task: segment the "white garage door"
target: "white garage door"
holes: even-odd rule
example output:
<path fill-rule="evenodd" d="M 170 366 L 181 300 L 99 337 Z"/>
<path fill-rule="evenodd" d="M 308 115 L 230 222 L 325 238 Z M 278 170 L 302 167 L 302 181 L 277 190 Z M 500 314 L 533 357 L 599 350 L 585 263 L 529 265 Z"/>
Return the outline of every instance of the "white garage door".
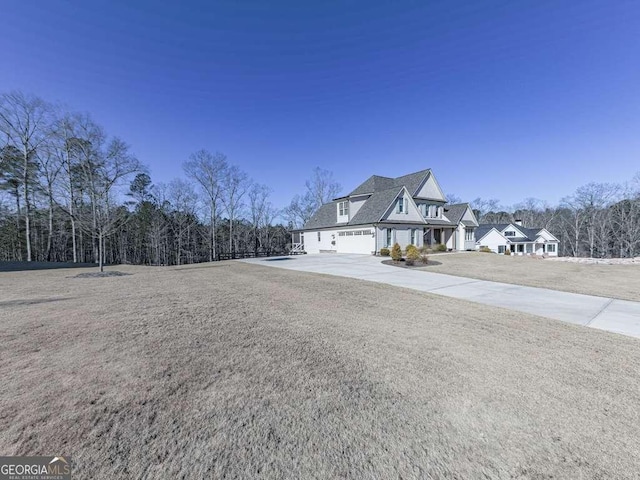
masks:
<path fill-rule="evenodd" d="M 375 248 L 374 228 L 369 229 L 358 229 L 343 231 L 339 231 L 337 235 L 337 240 L 336 244 L 338 253 L 349 253 L 370 254 Z"/>

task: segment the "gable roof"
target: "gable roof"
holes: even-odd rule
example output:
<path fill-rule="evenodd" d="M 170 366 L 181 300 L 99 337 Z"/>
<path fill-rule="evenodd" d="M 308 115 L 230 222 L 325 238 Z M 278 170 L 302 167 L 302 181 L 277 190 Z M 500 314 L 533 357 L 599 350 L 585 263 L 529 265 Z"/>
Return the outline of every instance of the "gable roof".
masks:
<path fill-rule="evenodd" d="M 459 204 L 455 204 L 445 205 L 444 209 L 446 217 L 454 224 L 460 224 L 461 221 L 468 208 L 470 208 L 469 203 L 461 203 Z"/>
<path fill-rule="evenodd" d="M 396 187 L 385 190 L 379 191 L 372 194 L 353 217 L 349 223 L 352 225 L 372 223 L 379 221 L 394 200 L 404 188 Z"/>
<path fill-rule="evenodd" d="M 480 224 L 476 231 L 476 241 L 478 241 L 493 229 L 495 228 L 500 233 L 508 227 L 510 226 L 524 235 L 524 236 L 521 235 L 513 237 L 506 237 L 509 241 L 522 242 L 535 242 L 539 236 L 538 233 L 544 228 L 532 228 L 524 227 L 510 223 L 503 224 Z"/>
<path fill-rule="evenodd" d="M 336 219 L 337 217 L 337 201 L 333 201 L 322 205 L 304 225 L 302 230 L 308 229 L 323 228 L 337 225 Z"/>
<path fill-rule="evenodd" d="M 350 196 L 374 193 L 383 190 L 387 190 L 392 188 L 405 186 L 409 192 L 411 196 L 415 195 L 424 180 L 431 171 L 430 168 L 399 177 L 393 178 L 374 175 L 370 177 L 364 182 L 347 195 Z"/>

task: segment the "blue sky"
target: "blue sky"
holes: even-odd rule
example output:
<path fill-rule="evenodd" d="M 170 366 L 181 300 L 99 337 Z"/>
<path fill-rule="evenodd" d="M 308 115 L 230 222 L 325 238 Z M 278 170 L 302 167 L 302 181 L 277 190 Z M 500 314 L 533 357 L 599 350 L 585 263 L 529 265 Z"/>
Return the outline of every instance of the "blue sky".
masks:
<path fill-rule="evenodd" d="M 589 181 L 618 182 L 630 179 L 640 166 L 640 3 L 611 1 L 453 2 L 298 2 L 164 2 L 47 0 L 31 2 L 4 0 L 2 7 L 0 91 L 19 89 L 68 105 L 72 110 L 89 111 L 109 132 L 128 141 L 158 183 L 182 175 L 181 165 L 191 152 L 201 148 L 221 151 L 255 179 L 272 187 L 274 204 L 284 206 L 303 186 L 315 165 L 332 171 L 347 192 L 372 174 L 395 176 L 430 167 L 445 190 L 468 200 L 480 196 L 511 204 L 532 196 L 554 203 Z"/>

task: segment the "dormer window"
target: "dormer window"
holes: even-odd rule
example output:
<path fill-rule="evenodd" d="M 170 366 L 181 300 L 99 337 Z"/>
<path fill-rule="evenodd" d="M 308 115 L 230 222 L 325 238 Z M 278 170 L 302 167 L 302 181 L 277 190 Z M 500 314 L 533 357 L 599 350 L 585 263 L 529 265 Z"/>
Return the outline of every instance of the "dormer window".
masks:
<path fill-rule="evenodd" d="M 509 231 L 505 231 L 504 234 L 505 237 L 514 237 L 516 236 L 516 232 L 511 230 Z"/>
<path fill-rule="evenodd" d="M 347 216 L 348 214 L 348 201 L 338 202 L 338 215 L 341 216 Z"/>
<path fill-rule="evenodd" d="M 399 197 L 401 198 L 398 198 L 397 211 L 397 213 L 404 213 L 406 208 L 405 206 L 403 197 Z"/>

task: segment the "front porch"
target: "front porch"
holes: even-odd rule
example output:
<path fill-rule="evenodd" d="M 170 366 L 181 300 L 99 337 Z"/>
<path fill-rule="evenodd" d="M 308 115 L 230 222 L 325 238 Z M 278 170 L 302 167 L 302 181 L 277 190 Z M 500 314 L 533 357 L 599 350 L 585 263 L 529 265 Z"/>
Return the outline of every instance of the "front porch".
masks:
<path fill-rule="evenodd" d="M 425 227 L 423 231 L 423 244 L 428 247 L 434 248 L 438 245 L 443 244 L 449 249 L 454 249 L 455 241 L 455 228 L 449 227 Z"/>

